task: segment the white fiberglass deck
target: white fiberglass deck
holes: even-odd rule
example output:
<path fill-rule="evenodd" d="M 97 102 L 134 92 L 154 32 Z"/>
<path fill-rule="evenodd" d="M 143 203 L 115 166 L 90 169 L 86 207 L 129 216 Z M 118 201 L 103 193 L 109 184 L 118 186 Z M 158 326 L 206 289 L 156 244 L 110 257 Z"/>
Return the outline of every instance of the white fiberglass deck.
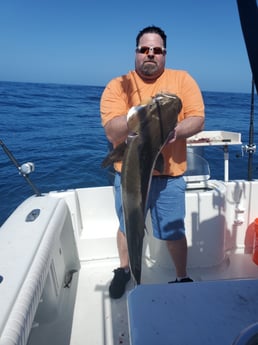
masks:
<path fill-rule="evenodd" d="M 108 292 L 108 287 L 113 274 L 111 270 L 118 265 L 118 260 L 113 259 L 107 260 L 97 260 L 81 263 L 81 269 L 79 275 L 73 320 L 71 339 L 60 335 L 62 331 L 58 323 L 48 324 L 44 327 L 32 329 L 31 341 L 35 339 L 32 334 L 36 330 L 37 338 L 45 339 L 48 332 L 47 338 L 50 344 L 91 345 L 95 344 L 106 345 L 130 345 L 128 319 L 128 294 L 136 292 L 136 298 L 132 294 L 129 300 L 131 311 L 131 317 L 138 322 L 134 315 L 145 315 L 137 330 L 135 322 L 131 331 L 140 334 L 140 338 L 132 339 L 131 345 L 145 344 L 188 345 L 189 331 L 193 336 L 194 330 L 192 326 L 192 316 L 187 319 L 186 314 L 190 310 L 194 318 L 196 330 L 195 339 L 203 339 L 211 337 L 210 331 L 216 326 L 209 327 L 209 319 L 204 317 L 210 314 L 222 322 L 228 314 L 227 308 L 233 308 L 232 313 L 237 306 L 232 305 L 230 301 L 218 310 L 218 298 L 223 294 L 227 295 L 229 291 L 228 285 L 221 285 L 225 277 L 233 275 L 254 277 L 258 277 L 258 267 L 250 264 L 250 255 L 246 255 L 243 259 L 240 255 L 235 255 L 230 259 L 229 257 L 222 266 L 212 270 L 190 270 L 191 276 L 195 279 L 193 293 L 189 289 L 189 284 L 167 284 L 167 281 L 174 278 L 172 271 L 157 269 L 143 268 L 143 284 L 135 288 L 132 280 L 128 283 L 125 295 L 117 300 L 110 300 Z M 149 329 L 155 314 L 160 309 L 160 305 L 152 304 L 151 309 L 146 308 L 146 304 L 151 295 L 156 302 L 164 298 L 168 298 L 167 294 L 172 294 L 165 304 L 173 303 L 173 311 L 170 310 L 170 316 L 171 326 L 178 328 L 177 336 L 180 333 L 181 340 L 177 339 L 169 342 L 162 342 L 166 335 L 161 333 L 158 342 L 151 342 L 145 343 L 143 336 Z M 244 299 L 247 292 L 245 288 L 240 305 L 246 306 L 245 320 L 240 324 L 239 331 L 257 319 L 258 311 L 258 291 L 256 300 L 252 288 L 251 300 L 248 305 L 248 299 Z M 229 343 L 221 342 L 225 328 L 216 329 L 217 333 L 212 335 L 214 342 L 209 342 L 209 345 L 214 344 L 226 345 Z M 185 314 L 185 320 L 183 329 L 177 322 L 180 308 L 176 301 L 182 301 L 183 298 L 187 303 L 182 310 L 181 319 Z M 156 329 L 162 329 L 162 325 L 166 319 L 167 310 L 163 309 L 164 315 L 157 314 Z M 206 305 L 209 294 L 214 295 Z M 64 308 L 60 313 L 71 313 Z M 203 342 L 193 342 L 193 344 L 208 344 Z M 199 294 L 199 300 L 195 299 L 195 294 Z M 198 330 L 202 328 L 202 334 L 198 335 Z M 240 315 L 235 314 L 235 318 L 241 319 Z M 231 289 L 231 297 L 236 293 Z M 199 304 L 203 295 L 203 305 Z M 57 338 L 58 332 L 60 337 L 61 343 Z M 53 344 L 50 339 L 57 339 Z M 257 281 L 253 282 L 257 289 Z M 200 308 L 204 309 L 200 314 Z M 187 335 L 185 339 L 182 334 Z M 231 325 L 234 320 L 230 320 Z M 236 326 L 232 326 L 233 331 Z M 133 302 L 137 299 L 136 304 Z"/>
<path fill-rule="evenodd" d="M 212 269 L 190 269 L 191 277 L 195 280 L 193 293 L 189 289 L 189 284 L 167 284 L 168 281 L 174 279 L 174 274 L 173 270 L 157 267 L 143 267 L 143 284 L 135 288 L 133 282 L 129 281 L 126 294 L 119 300 L 110 300 L 108 292 L 108 286 L 113 275 L 112 271 L 118 264 L 118 260 L 99 260 L 82 263 L 79 278 L 71 341 L 72 345 L 95 344 L 106 345 L 129 344 L 129 338 L 127 296 L 130 291 L 137 294 L 135 298 L 133 294 L 129 300 L 131 307 L 131 317 L 136 319 L 131 332 L 140 336 L 133 339 L 131 345 L 156 344 L 162 345 L 169 344 L 184 345 L 188 344 L 189 334 L 195 335 L 196 340 L 193 344 L 216 344 L 225 345 L 229 343 L 221 341 L 225 338 L 225 328 L 217 329 L 214 324 L 209 328 L 207 315 L 212 315 L 222 321 L 230 312 L 231 308 L 238 313 L 238 308 L 245 307 L 246 311 L 242 320 L 242 314 L 236 314 L 239 323 L 234 324 L 234 320 L 230 320 L 232 336 L 232 342 L 237 334 L 233 333 L 236 329 L 241 330 L 258 319 L 258 282 L 255 280 L 256 300 L 252 287 L 251 302 L 245 297 L 249 290 L 244 287 L 236 292 L 224 284 L 229 276 L 242 277 L 258 277 L 258 267 L 254 264 L 250 265 L 251 255 L 244 255 L 236 254 L 226 258 L 224 263 L 219 267 Z M 170 342 L 163 342 L 167 335 L 161 333 L 157 342 L 151 342 L 149 337 L 143 338 L 144 333 L 151 326 L 157 312 L 156 325 L 156 330 L 162 329 L 166 315 L 170 309 L 171 326 L 178 328 L 179 337 Z M 228 299 L 228 303 L 220 307 L 219 317 L 216 310 L 222 293 L 233 296 L 237 293 L 244 295 L 239 297 L 240 305 L 232 305 L 234 298 Z M 157 300 L 167 299 L 167 303 L 173 303 L 173 312 L 168 304 L 161 315 L 161 306 L 153 303 L 147 309 L 148 299 Z M 201 340 L 212 336 L 214 342 L 204 343 L 203 341 L 197 342 L 199 335 Z M 183 329 L 178 323 L 178 316 L 186 318 Z M 196 334 L 191 324 L 193 314 Z M 186 301 L 187 305 L 181 306 L 182 299 Z M 216 334 L 210 335 L 211 329 L 216 330 Z M 187 315 L 190 309 L 191 315 L 187 322 Z M 140 315 L 144 316 L 141 322 L 138 323 Z M 201 328 L 203 334 L 197 334 Z M 199 300 L 195 298 L 199 293 Z M 145 344 L 144 339 L 148 340 Z"/>

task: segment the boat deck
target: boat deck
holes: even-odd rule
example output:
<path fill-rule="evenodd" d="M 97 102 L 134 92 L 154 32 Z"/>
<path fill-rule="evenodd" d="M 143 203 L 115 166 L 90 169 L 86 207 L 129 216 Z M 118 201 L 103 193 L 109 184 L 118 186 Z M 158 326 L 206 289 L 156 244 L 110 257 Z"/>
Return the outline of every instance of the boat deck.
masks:
<path fill-rule="evenodd" d="M 40 305 L 32 327 L 28 345 L 52 343 L 66 345 L 83 345 L 87 344 L 110 345 L 141 345 L 146 344 L 145 339 L 148 345 L 174 345 L 189 345 L 189 335 L 195 339 L 193 344 L 204 344 L 203 339 L 209 339 L 209 345 L 227 345 L 232 343 L 242 329 L 255 322 L 258 314 L 258 267 L 253 262 L 250 254 L 231 254 L 225 258 L 222 264 L 212 268 L 189 269 L 190 276 L 194 279 L 194 283 L 184 284 L 168 284 L 167 282 L 175 278 L 175 272 L 171 269 L 156 265 L 143 264 L 142 277 L 142 284 L 135 287 L 132 280 L 128 283 L 126 292 L 122 298 L 115 300 L 109 298 L 108 287 L 113 275 L 112 270 L 118 266 L 118 258 L 82 261 L 80 271 L 75 274 L 70 289 L 62 289 L 62 295 L 56 309 L 44 311 Z M 235 317 L 226 321 L 230 327 L 219 327 L 224 324 L 224 319 L 232 315 Z M 154 338 L 145 337 L 144 329 L 149 332 L 154 332 Z M 174 339 L 171 331 L 174 327 L 176 331 Z M 166 324 L 167 332 L 165 332 L 163 324 Z M 180 327 L 183 319 L 184 327 Z M 232 281 L 228 277 L 235 277 Z"/>
<path fill-rule="evenodd" d="M 97 260 L 95 261 L 83 262 L 81 268 L 79 276 L 77 296 L 75 306 L 72 334 L 70 344 L 76 345 L 85 344 L 101 344 L 105 345 L 130 344 L 129 338 L 128 315 L 128 305 L 127 298 L 134 295 L 129 293 L 131 290 L 135 292 L 141 289 L 142 296 L 146 298 L 150 288 L 153 295 L 153 299 L 157 297 L 157 293 L 161 298 L 169 288 L 174 299 L 174 302 L 180 299 L 180 290 L 182 295 L 186 294 L 185 289 L 187 284 L 167 284 L 167 281 L 174 279 L 174 271 L 159 267 L 149 267 L 143 266 L 142 285 L 135 288 L 132 279 L 128 284 L 126 293 L 121 299 L 115 300 L 110 300 L 108 292 L 108 288 L 112 275 L 113 268 L 118 266 L 118 261 L 114 260 Z M 190 300 L 186 310 L 196 313 L 196 318 L 195 323 L 196 327 L 205 329 L 205 325 L 198 325 L 198 318 L 201 323 L 205 322 L 198 312 L 204 308 L 207 314 L 212 313 L 217 309 L 219 299 L 223 293 L 227 295 L 228 287 L 220 284 L 231 276 L 241 279 L 255 278 L 258 274 L 258 267 L 254 264 L 250 264 L 251 256 L 247 254 L 245 255 L 235 254 L 227 258 L 219 267 L 208 269 L 190 269 L 189 272 L 195 283 L 199 295 L 205 294 L 205 292 L 210 290 L 210 283 L 213 282 L 212 291 L 213 298 L 209 300 L 209 305 L 207 305 L 207 300 L 203 299 L 203 305 L 200 304 L 201 298 L 196 305 L 196 299 Z M 242 324 L 242 329 L 254 321 L 258 311 L 258 297 L 255 301 L 251 299 L 252 306 L 245 305 L 246 312 Z M 223 335 L 226 328 L 216 330 L 216 335 L 213 335 L 214 343 L 223 345 Z M 149 310 L 145 308 L 141 308 L 141 300 L 133 304 L 139 311 L 147 313 Z M 224 304 L 224 310 L 220 316 L 222 320 L 227 314 L 226 310 L 230 310 L 227 304 Z M 234 327 L 231 327 L 232 337 L 232 342 L 237 335 Z M 134 339 L 133 345 L 144 344 L 142 339 L 138 341 Z M 172 343 L 179 345 L 188 344 L 182 337 L 182 342 Z M 178 310 L 174 309 L 175 318 L 174 323 L 176 324 Z M 147 325 L 154 317 L 150 317 L 144 321 Z M 131 317 L 138 315 L 138 311 L 133 310 Z M 162 336 L 159 340 L 159 345 L 163 345 Z M 258 283 L 254 281 L 257 292 Z M 240 320 L 236 326 L 239 331 Z M 186 335 L 188 331 L 186 323 L 185 327 Z M 240 304 L 245 302 L 243 296 Z M 157 343 L 150 343 L 148 337 L 148 345 Z M 235 292 L 230 288 L 231 294 Z M 201 334 L 202 340 L 205 334 Z M 176 291 L 176 296 L 172 291 Z M 234 324 L 233 319 L 230 324 Z M 198 338 L 198 334 L 194 336 Z M 242 291 L 243 294 L 247 292 Z M 229 336 L 227 333 L 227 340 Z"/>
<path fill-rule="evenodd" d="M 116 236 L 117 221 L 113 209 L 113 202 L 111 190 L 106 188 L 101 191 L 106 194 L 105 198 L 95 198 L 95 204 L 93 195 L 97 190 L 87 190 L 87 194 L 80 195 L 81 212 L 84 216 L 83 221 L 83 227 L 76 239 L 79 252 L 81 269 L 74 276 L 71 289 L 62 289 L 57 308 L 58 318 L 49 313 L 51 303 L 44 303 L 48 306 L 48 310 L 45 314 L 39 307 L 29 339 L 29 345 L 42 345 L 46 343 L 54 343 L 58 345 L 83 345 L 87 344 L 110 345 L 124 344 L 139 345 L 144 344 L 141 328 L 146 329 L 138 319 L 136 328 L 134 322 L 138 315 L 143 315 L 143 319 L 147 326 L 153 324 L 153 315 L 157 315 L 156 321 L 158 325 L 162 325 L 170 308 L 164 308 L 164 315 L 159 315 L 160 311 L 158 304 L 146 303 L 153 310 L 146 307 L 145 299 L 153 295 L 153 300 L 160 300 L 159 296 L 169 298 L 168 306 L 172 304 L 175 317 L 169 320 L 183 332 L 176 341 L 162 342 L 166 333 L 159 331 L 160 339 L 153 342 L 148 338 L 148 345 L 166 344 L 188 345 L 187 334 L 195 332 L 191 325 L 192 317 L 188 320 L 187 315 L 191 310 L 196 325 L 195 344 L 200 344 L 204 341 L 198 342 L 200 329 L 210 333 L 211 327 L 204 324 L 212 320 L 206 316 L 210 314 L 216 319 L 216 315 L 222 318 L 228 317 L 228 311 L 235 306 L 224 305 L 218 308 L 218 302 L 223 294 L 227 295 L 233 289 L 224 281 L 244 282 L 257 288 L 258 266 L 253 263 L 248 244 L 248 237 L 245 232 L 240 232 L 240 228 L 234 229 L 231 236 L 228 231 L 226 238 L 230 239 L 227 248 L 235 248 L 224 252 L 222 243 L 224 234 L 220 227 L 221 215 L 214 216 L 207 212 L 205 205 L 207 201 L 203 205 L 204 209 L 203 216 L 199 217 L 200 226 L 188 233 L 189 257 L 189 264 L 188 273 L 194 279 L 194 283 L 188 284 L 167 284 L 176 277 L 172 262 L 165 248 L 165 244 L 155 240 L 146 233 L 145 239 L 149 246 L 144 245 L 144 250 L 142 270 L 142 284 L 136 289 L 132 280 L 128 283 L 126 294 L 120 299 L 112 301 L 109 297 L 108 287 L 113 276 L 113 270 L 119 266 L 116 245 Z M 239 319 L 236 324 L 227 330 L 228 334 L 226 339 L 222 337 L 226 330 L 217 328 L 214 337 L 214 344 L 228 345 L 229 336 L 232 343 L 240 331 L 253 322 L 258 313 L 256 309 L 258 298 L 254 298 L 254 289 L 240 285 L 242 300 L 238 299 L 241 303 L 246 300 L 245 307 L 247 311 L 242 321 L 238 308 Z M 187 300 L 187 312 L 183 311 L 185 315 L 184 327 L 177 322 L 177 316 L 182 306 L 175 303 L 181 299 Z M 188 197 L 188 205 L 193 215 L 192 205 L 196 205 L 196 192 L 189 192 Z M 215 192 L 201 192 L 204 198 L 208 197 L 218 204 L 218 198 Z M 113 217 L 97 217 L 100 208 Z M 187 299 L 183 296 L 191 296 L 190 286 L 194 287 L 192 293 L 193 298 Z M 196 299 L 195 293 L 201 296 L 209 296 L 205 299 Z M 212 224 L 205 221 L 204 216 L 212 220 Z M 205 311 L 202 318 L 200 312 L 203 307 Z M 251 299 L 245 295 L 252 291 Z M 215 207 L 215 211 L 220 211 L 222 207 Z M 101 199 L 104 205 L 99 205 Z M 63 241 L 70 247 L 69 242 Z M 138 303 L 133 303 L 135 298 Z M 139 333 L 139 338 L 134 336 Z M 189 326 L 186 321 L 190 322 Z"/>

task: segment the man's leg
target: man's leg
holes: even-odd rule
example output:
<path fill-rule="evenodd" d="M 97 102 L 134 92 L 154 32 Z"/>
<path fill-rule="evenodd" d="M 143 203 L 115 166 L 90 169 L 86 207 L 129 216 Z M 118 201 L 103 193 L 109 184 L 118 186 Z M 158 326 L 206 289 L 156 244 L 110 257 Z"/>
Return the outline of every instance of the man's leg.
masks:
<path fill-rule="evenodd" d="M 170 241 L 166 241 L 168 249 L 168 250 L 173 261 L 175 266 L 177 277 L 186 277 L 187 275 L 186 267 L 187 261 L 187 242 L 185 237 L 183 238 L 178 240 Z"/>
<path fill-rule="evenodd" d="M 109 287 L 109 291 L 110 297 L 115 299 L 120 298 L 124 294 L 126 286 L 131 277 L 129 266 L 129 260 L 127 244 L 125 233 L 120 230 L 120 227 L 123 231 L 124 218 L 123 217 L 121 194 L 120 175 L 116 174 L 114 183 L 115 189 L 115 202 L 116 212 L 119 220 L 120 226 L 117 232 L 117 243 L 118 253 L 120 261 L 120 267 L 114 270 L 114 276 L 111 282 Z"/>
<path fill-rule="evenodd" d="M 120 267 L 114 270 L 114 276 L 110 284 L 109 289 L 109 293 L 110 297 L 116 299 L 120 298 L 124 294 L 126 286 L 131 277 L 131 275 L 129 267 L 129 262 L 127 244 L 126 238 L 124 233 L 118 229 L 117 234 L 117 245 L 120 262 Z"/>
<path fill-rule="evenodd" d="M 155 237 L 166 241 L 167 247 L 175 267 L 177 278 L 175 282 L 184 282 L 193 281 L 187 275 L 187 242 L 185 234 L 185 227 L 184 223 L 185 213 L 185 192 L 186 184 L 182 176 L 178 177 L 165 179 L 158 177 L 153 178 L 150 192 L 151 192 L 150 204 L 154 235 Z"/>
<path fill-rule="evenodd" d="M 119 229 L 118 228 L 117 235 L 117 245 L 120 261 L 120 267 L 125 269 L 129 268 L 129 260 L 127 244 L 126 238 L 124 233 Z"/>

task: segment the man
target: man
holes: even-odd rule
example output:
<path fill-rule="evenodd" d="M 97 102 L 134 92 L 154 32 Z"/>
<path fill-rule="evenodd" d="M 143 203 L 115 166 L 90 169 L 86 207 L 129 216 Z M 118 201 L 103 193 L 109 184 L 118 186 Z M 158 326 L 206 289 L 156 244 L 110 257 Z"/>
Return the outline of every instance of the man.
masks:
<path fill-rule="evenodd" d="M 174 136 L 164 148 L 162 152 L 165 162 L 165 169 L 161 176 L 154 170 L 149 194 L 148 207 L 150 209 L 155 237 L 166 241 L 168 249 L 175 266 L 177 277 L 174 282 L 189 282 L 193 280 L 188 277 L 186 268 L 187 262 L 187 244 L 184 225 L 185 209 L 185 183 L 182 176 L 186 169 L 186 139 L 202 130 L 204 125 L 204 106 L 202 97 L 199 87 L 193 79 L 187 72 L 169 69 L 165 69 L 166 53 L 166 36 L 163 30 L 155 26 L 149 26 L 140 31 L 136 38 L 135 70 L 110 81 L 104 90 L 101 100 L 101 115 L 107 138 L 115 147 L 128 137 L 127 114 L 130 108 L 144 103 L 157 94 L 161 92 L 176 94 L 182 101 L 182 109 L 178 117 L 178 123 L 174 132 Z M 121 161 L 113 165 L 117 172 L 115 177 L 116 203 L 116 209 L 120 224 L 117 234 L 117 243 L 120 262 L 120 267 L 114 270 L 114 277 L 110 284 L 109 291 L 111 298 L 119 298 L 123 295 L 127 283 L 130 279 L 130 272 L 126 238 L 124 232 L 123 217 L 120 184 Z"/>

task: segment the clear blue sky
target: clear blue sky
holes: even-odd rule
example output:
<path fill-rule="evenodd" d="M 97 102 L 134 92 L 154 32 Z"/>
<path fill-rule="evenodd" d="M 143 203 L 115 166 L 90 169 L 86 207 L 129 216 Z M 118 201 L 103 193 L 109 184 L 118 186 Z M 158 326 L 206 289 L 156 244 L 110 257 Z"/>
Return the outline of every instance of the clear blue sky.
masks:
<path fill-rule="evenodd" d="M 142 28 L 148 25 L 157 25 L 164 29 L 168 37 L 167 44 L 167 67 L 187 70 L 198 82 L 202 90 L 217 91 L 251 92 L 251 73 L 238 15 L 236 0 L 158 0 L 154 1 L 118 0 L 0 0 L 0 81 L 11 81 L 42 82 L 104 86 L 109 80 L 134 68 L 135 37 Z"/>

